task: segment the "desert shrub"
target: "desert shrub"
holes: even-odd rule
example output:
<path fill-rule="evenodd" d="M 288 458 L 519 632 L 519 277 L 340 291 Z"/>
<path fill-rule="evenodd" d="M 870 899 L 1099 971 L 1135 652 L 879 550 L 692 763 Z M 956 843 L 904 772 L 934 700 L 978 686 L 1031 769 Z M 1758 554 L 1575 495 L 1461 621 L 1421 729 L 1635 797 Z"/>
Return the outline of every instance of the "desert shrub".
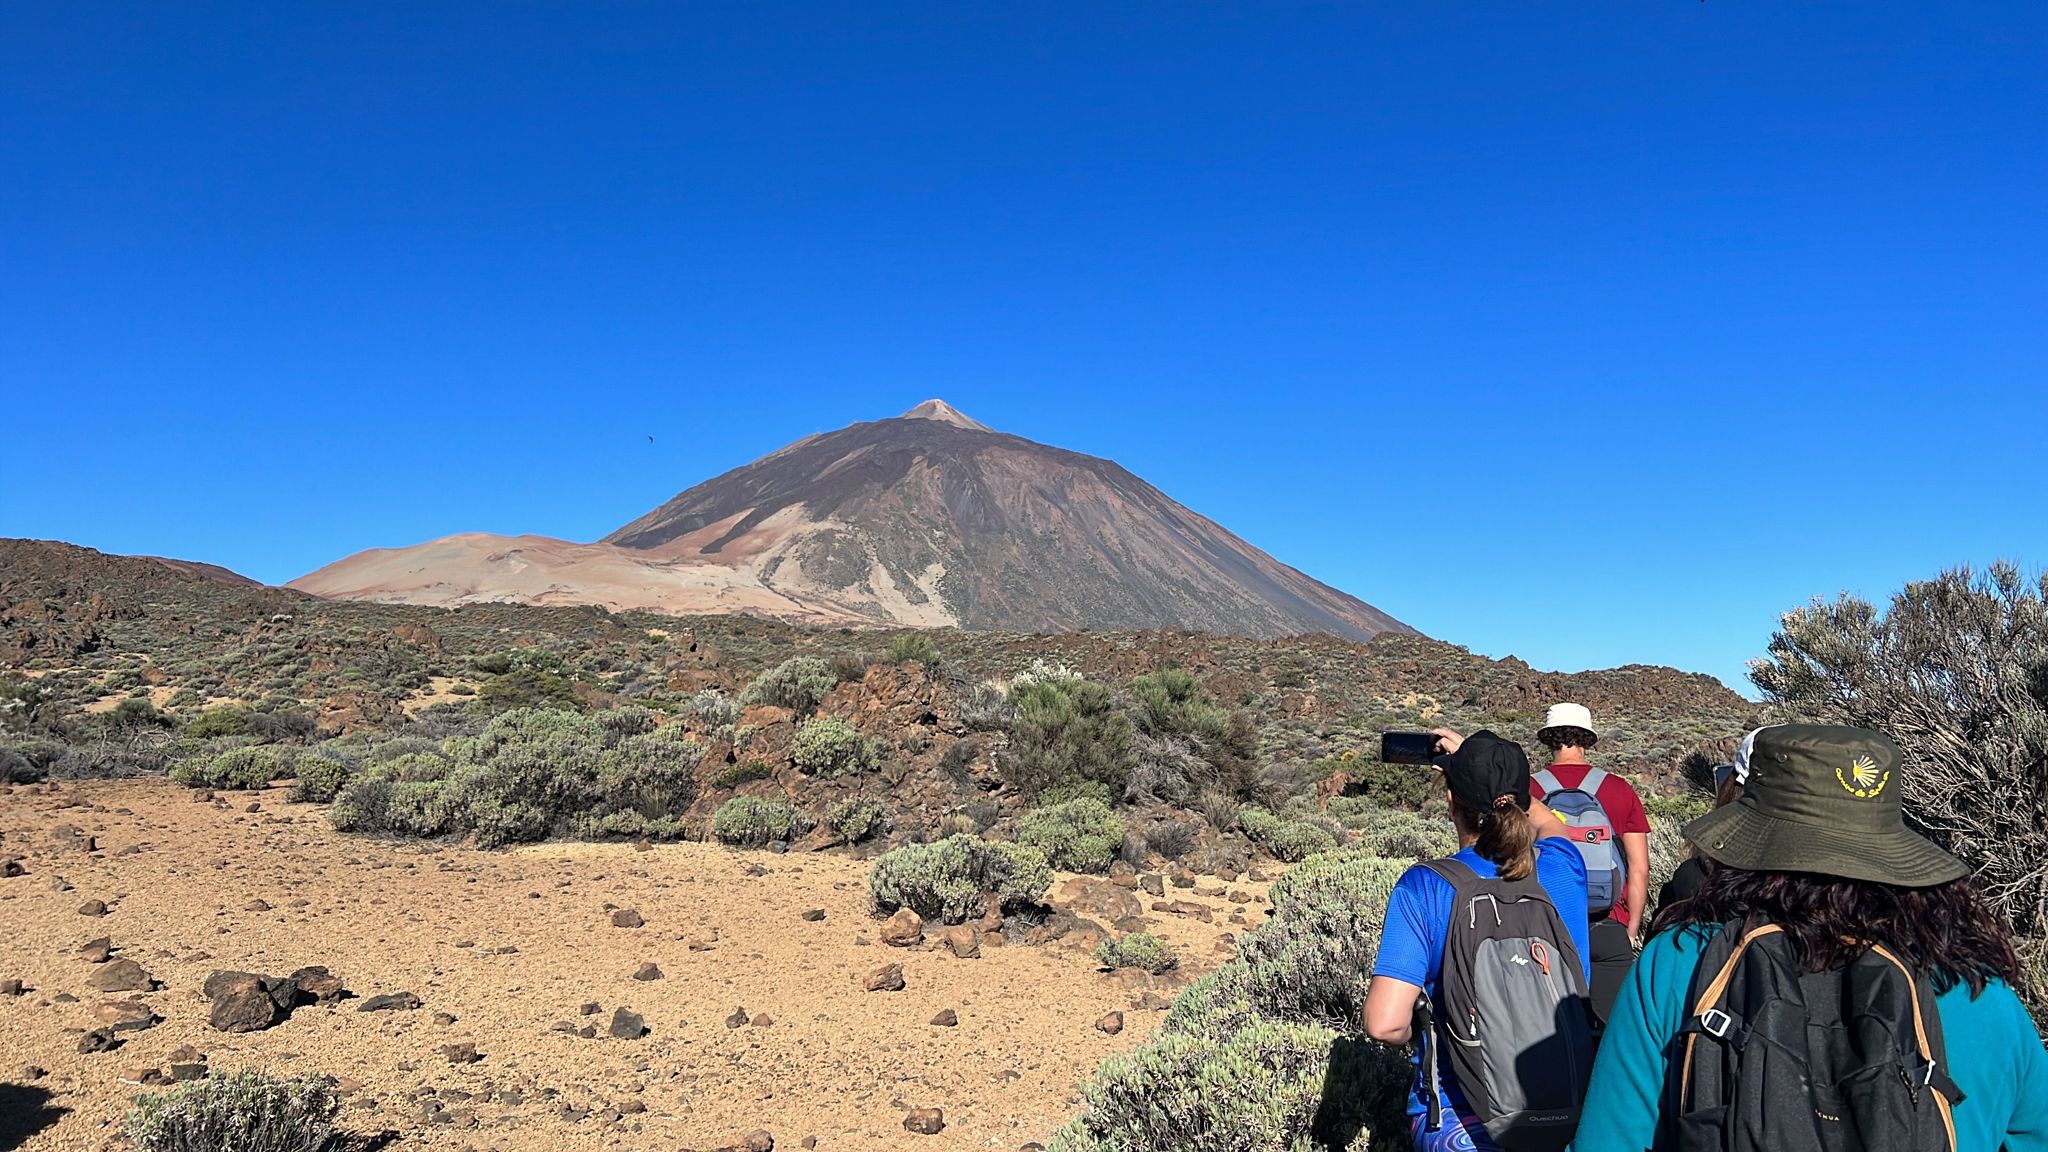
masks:
<path fill-rule="evenodd" d="M 416 837 L 435 837 L 448 830 L 453 817 L 450 783 L 444 780 L 394 783 L 387 797 L 382 826 L 379 830 L 398 835 Z"/>
<path fill-rule="evenodd" d="M 1339 1033 L 1325 1026 L 1260 1018 L 1235 1027 L 1180 1032 L 1163 1036 L 1135 1052 L 1109 1058 L 1084 1090 L 1087 1112 L 1054 1135 L 1050 1152 L 1152 1152 L 1161 1148 L 1182 1152 L 1305 1152 L 1346 1146 L 1340 1142 L 1314 1140 L 1318 1117 L 1325 1112 L 1326 1082 Z"/>
<path fill-rule="evenodd" d="M 1139 968 L 1157 975 L 1171 970 L 1178 966 L 1178 956 L 1170 945 L 1156 937 L 1145 933 L 1135 933 L 1104 939 L 1098 947 L 1097 958 L 1103 966 L 1114 969 Z"/>
<path fill-rule="evenodd" d="M 469 832 L 486 849 L 560 834 L 653 835 L 671 825 L 696 799 L 695 770 L 703 751 L 677 724 L 655 727 L 653 715 L 637 708 L 593 715 L 554 709 L 512 709 L 494 715 L 474 736 L 452 736 L 441 749 L 422 739 L 399 738 L 371 750 L 362 770 L 337 795 L 328 816 L 336 829 L 413 836 Z"/>
<path fill-rule="evenodd" d="M 644 818 L 656 820 L 680 816 L 697 798 L 695 772 L 705 750 L 685 733 L 679 723 L 624 736 L 601 754 L 597 765 L 596 788 L 599 804 L 607 813 L 632 812 Z"/>
<path fill-rule="evenodd" d="M 1105 800 L 1122 792 L 1133 763 L 1131 720 L 1116 707 L 1113 694 L 1104 686 L 1072 676 L 1042 675 L 1016 681 L 1009 694 L 1013 714 L 1010 745 L 997 758 L 997 769 L 1004 780 L 1034 802 L 1048 793 L 1073 795 L 1083 786 L 1093 785 Z"/>
<path fill-rule="evenodd" d="M 926 919 L 954 924 L 982 915 L 991 898 L 1003 912 L 1037 902 L 1051 886 L 1053 877 L 1043 853 L 1027 845 L 995 842 L 968 835 L 955 835 L 931 844 L 908 844 L 878 857 L 870 873 L 870 892 L 876 911 L 886 914 L 907 906 Z"/>
<path fill-rule="evenodd" d="M 0 785 L 35 783 L 44 780 L 47 775 L 47 764 L 38 760 L 31 749 L 0 747 Z"/>
<path fill-rule="evenodd" d="M 889 822 L 888 809 L 878 800 L 871 797 L 850 797 L 835 804 L 827 810 L 825 824 L 846 843 L 859 843 L 885 830 Z"/>
<path fill-rule="evenodd" d="M 488 708 L 564 710 L 576 707 L 578 702 L 565 660 L 558 653 L 536 648 L 523 648 L 476 661 L 480 670 L 492 673 L 478 689 L 477 700 Z"/>
<path fill-rule="evenodd" d="M 267 745 L 232 748 L 211 756 L 199 755 L 180 763 L 169 772 L 173 781 L 193 787 L 223 790 L 253 790 L 268 787 L 271 781 L 291 774 L 294 757 L 290 749 Z"/>
<path fill-rule="evenodd" d="M 1258 777 L 1257 728 L 1249 713 L 1224 708 L 1209 697 L 1192 674 L 1173 666 L 1132 679 L 1127 691 L 1139 733 L 1137 767 L 1127 782 L 1126 798 L 1133 801 L 1156 800 L 1184 806 L 1206 789 L 1213 788 L 1234 795 L 1245 795 Z"/>
<path fill-rule="evenodd" d="M 814 717 L 803 722 L 796 733 L 791 758 L 800 770 L 812 775 L 829 776 L 870 771 L 879 765 L 880 758 L 876 746 L 847 721 L 834 717 Z"/>
<path fill-rule="evenodd" d="M 718 770 L 713 779 L 714 786 L 721 790 L 729 790 L 755 780 L 766 779 L 773 775 L 773 769 L 761 759 L 747 759 L 728 764 Z"/>
<path fill-rule="evenodd" d="M 1901 787 L 1906 819 L 1972 867 L 1979 890 L 2021 935 L 2048 935 L 2048 821 L 2048 790 L 2041 786 L 2042 765 L 2048 762 L 2048 573 L 2030 582 L 2011 564 L 1999 563 L 1980 575 L 1962 567 L 1903 587 L 1884 610 L 1849 594 L 1786 613 L 1765 658 L 1751 663 L 1751 679 L 1788 716 L 1876 729 L 1896 740 L 1905 755 Z"/>
<path fill-rule="evenodd" d="M 208 739 L 243 735 L 248 731 L 250 714 L 246 709 L 231 704 L 206 709 L 183 726 L 183 734 L 192 739 Z"/>
<path fill-rule="evenodd" d="M 628 705 L 592 713 L 593 717 L 604 731 L 607 742 L 615 746 L 620 741 L 628 737 L 644 735 L 654 731 L 660 725 L 659 717 L 650 709 L 637 705 Z"/>
<path fill-rule="evenodd" d="M 1200 836 L 1196 827 L 1184 821 L 1169 820 L 1153 824 L 1144 831 L 1144 843 L 1149 850 L 1168 860 L 1178 860 L 1191 852 Z"/>
<path fill-rule="evenodd" d="M 1012 725 L 1015 711 L 1006 691 L 998 684 L 978 683 L 969 686 L 956 702 L 953 716 L 972 731 L 1005 731 Z"/>
<path fill-rule="evenodd" d="M 347 784 L 336 796 L 328 812 L 329 823 L 339 832 L 378 832 L 384 830 L 392 791 L 395 786 L 391 780 L 381 777 L 358 777 Z"/>
<path fill-rule="evenodd" d="M 1363 797 L 1341 797 L 1332 801 L 1328 810 L 1330 815 L 1339 819 L 1353 834 L 1352 846 L 1388 859 L 1417 861 L 1441 858 L 1453 854 L 1458 848 L 1456 830 L 1447 819 L 1427 816 L 1403 809 L 1383 807 Z"/>
<path fill-rule="evenodd" d="M 1336 848 L 1336 838 L 1328 831 L 1311 823 L 1279 816 L 1266 809 L 1256 806 L 1243 808 L 1239 816 L 1240 826 L 1249 838 L 1277 859 L 1286 862 L 1300 861 L 1316 853 Z"/>
<path fill-rule="evenodd" d="M 722 843 L 737 847 L 759 847 L 769 843 L 791 841 L 810 829 L 809 819 L 785 801 L 772 798 L 741 796 L 728 800 L 717 809 L 712 819 L 712 834 Z"/>
<path fill-rule="evenodd" d="M 1675 795 L 1647 795 L 1642 798 L 1644 807 L 1653 827 L 1664 825 L 1682 826 L 1712 810 L 1714 801 L 1712 796 L 1694 792 L 1687 792 Z"/>
<path fill-rule="evenodd" d="M 941 654 L 929 636 L 922 633 L 907 633 L 895 637 L 888 647 L 886 661 L 892 664 L 919 664 L 929 671 L 938 668 L 941 663 Z"/>
<path fill-rule="evenodd" d="M 1233 796 L 1210 788 L 1202 792 L 1197 805 L 1204 819 L 1219 833 L 1237 829 L 1243 805 Z"/>
<path fill-rule="evenodd" d="M 941 840 L 958 835 L 976 836 L 983 832 L 988 826 L 966 811 L 954 811 L 941 816 L 934 827 L 934 840 Z"/>
<path fill-rule="evenodd" d="M 1663 887 L 1692 851 L 1684 838 L 1681 825 L 1669 822 L 1653 823 L 1649 839 L 1649 899 L 1654 905 Z M 1652 907 L 1646 913 L 1653 916 L 1658 908 Z"/>
<path fill-rule="evenodd" d="M 318 1152 L 333 1143 L 340 1102 L 330 1082 L 323 1078 L 282 1081 L 254 1069 L 227 1075 L 213 1075 L 184 1084 L 169 1092 L 138 1097 L 123 1126 L 139 1152 Z"/>
<path fill-rule="evenodd" d="M 800 714 L 810 713 L 830 693 L 837 683 L 830 666 L 822 659 L 812 656 L 795 656 L 760 674 L 746 688 L 741 697 L 742 704 L 765 704 L 789 709 Z"/>
<path fill-rule="evenodd" d="M 301 757 L 298 762 L 296 778 L 289 794 L 290 801 L 302 803 L 328 803 L 334 800 L 351 776 L 351 769 L 345 762 L 322 754 L 310 754 Z"/>
<path fill-rule="evenodd" d="M 695 693 L 685 702 L 683 711 L 695 719 L 708 736 L 717 741 L 729 738 L 732 729 L 737 723 L 741 708 L 739 704 L 715 689 L 706 688 Z"/>
<path fill-rule="evenodd" d="M 1313 857 L 1274 885 L 1272 919 L 1241 939 L 1238 957 L 1183 991 L 1153 1041 L 1129 1055 L 1110 1057 L 1084 1091 L 1088 1109 L 1052 1140 L 1054 1152 L 1129 1152 L 1165 1148 L 1220 1152 L 1304 1152 L 1406 1148 L 1408 1141 L 1405 1101 L 1412 1074 L 1404 1052 L 1369 1041 L 1359 1029 L 1360 1013 L 1381 930 L 1385 901 L 1405 865 L 1350 849 Z"/>
<path fill-rule="evenodd" d="M 1307 774 L 1317 780 L 1323 780 L 1341 771 L 1349 782 L 1344 795 L 1345 799 L 1361 799 L 1376 806 L 1414 810 L 1422 808 L 1432 794 L 1441 794 L 1443 787 L 1442 778 L 1427 767 L 1412 765 L 1391 765 L 1380 762 L 1376 747 L 1368 756 L 1354 751 L 1316 761 Z"/>
<path fill-rule="evenodd" d="M 1091 799 L 1077 799 L 1024 814 L 1018 825 L 1018 839 L 1020 843 L 1039 849 L 1053 867 L 1069 871 L 1104 873 L 1117 856 L 1126 832 L 1125 826 L 1104 803 Z"/>
<path fill-rule="evenodd" d="M 839 653 L 834 656 L 830 664 L 831 670 L 836 683 L 858 682 L 864 679 L 871 665 L 868 657 L 858 653 Z"/>

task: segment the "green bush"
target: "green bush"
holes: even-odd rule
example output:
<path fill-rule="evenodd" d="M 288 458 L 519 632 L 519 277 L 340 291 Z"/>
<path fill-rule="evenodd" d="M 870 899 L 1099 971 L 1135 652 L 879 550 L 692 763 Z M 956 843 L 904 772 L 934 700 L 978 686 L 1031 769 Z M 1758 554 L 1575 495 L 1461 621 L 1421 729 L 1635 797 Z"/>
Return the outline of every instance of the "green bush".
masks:
<path fill-rule="evenodd" d="M 140 1152 L 319 1152 L 332 1144 L 340 1102 L 330 1081 L 321 1078 L 281 1081 L 253 1069 L 226 1075 L 217 1074 L 183 1084 L 171 1092 L 138 1097 L 125 1120 L 126 1133 Z"/>
<path fill-rule="evenodd" d="M 889 822 L 888 810 L 880 801 L 871 797 L 850 797 L 835 804 L 827 811 L 826 823 L 845 843 L 860 843 L 886 830 Z"/>
<path fill-rule="evenodd" d="M 695 772 L 705 749 L 687 736 L 679 723 L 671 725 L 621 737 L 599 757 L 595 785 L 598 805 L 606 814 L 630 812 L 653 821 L 681 816 L 697 799 Z"/>
<path fill-rule="evenodd" d="M 1139 968 L 1157 975 L 1171 970 L 1178 966 L 1178 956 L 1170 945 L 1154 936 L 1142 933 L 1135 933 L 1116 938 L 1105 938 L 1098 947 L 1097 956 L 1103 966 L 1114 969 Z"/>
<path fill-rule="evenodd" d="M 1331 802 L 1327 812 L 1353 832 L 1353 846 L 1387 859 L 1420 861 L 1441 858 L 1452 854 L 1458 850 L 1456 831 L 1447 819 L 1427 816 L 1403 809 L 1383 807 L 1363 797 L 1341 797 Z"/>
<path fill-rule="evenodd" d="M 249 730 L 250 714 L 246 709 L 232 705 L 207 708 L 182 727 L 183 734 L 191 739 L 209 739 L 243 735 Z"/>
<path fill-rule="evenodd" d="M 1116 707 L 1114 696 L 1107 687 L 1068 674 L 1021 677 L 1014 683 L 1008 698 L 1012 714 L 1010 745 L 997 757 L 996 766 L 1003 779 L 1034 803 L 1047 795 L 1073 795 L 1083 786 L 1094 785 L 1103 798 L 1122 795 L 1135 759 L 1131 719 Z"/>
<path fill-rule="evenodd" d="M 713 779 L 714 786 L 720 790 L 731 790 L 751 781 L 770 778 L 774 773 L 769 765 L 758 759 L 747 759 L 728 764 L 718 770 Z"/>
<path fill-rule="evenodd" d="M 511 709 L 494 716 L 476 735 L 452 738 L 440 752 L 430 743 L 410 738 L 390 741 L 375 751 L 361 774 L 348 780 L 336 796 L 328 818 L 338 830 L 422 836 L 469 832 L 483 848 L 546 838 L 550 834 L 656 836 L 680 828 L 679 818 L 696 800 L 695 772 L 704 752 L 676 723 L 656 728 L 653 714 L 636 707 L 595 714 L 549 709 Z"/>
<path fill-rule="evenodd" d="M 810 656 L 795 656 L 760 674 L 748 686 L 740 698 L 743 705 L 764 704 L 789 709 L 800 714 L 808 713 L 817 707 L 837 684 L 829 664 L 821 658 Z"/>
<path fill-rule="evenodd" d="M 1105 873 L 1115 858 L 1126 833 L 1125 825 L 1101 801 L 1083 798 L 1029 812 L 1021 820 L 1018 827 L 1018 842 L 1040 849 L 1053 867 L 1069 871 Z"/>
<path fill-rule="evenodd" d="M 878 766 L 880 758 L 876 746 L 851 724 L 835 717 L 814 717 L 801 723 L 795 737 L 791 758 L 800 770 L 812 775 L 830 776 L 871 771 Z"/>
<path fill-rule="evenodd" d="M 1193 675 L 1180 668 L 1170 667 L 1132 679 L 1127 693 L 1139 733 L 1137 767 L 1125 790 L 1129 800 L 1156 799 L 1177 806 L 1189 806 L 1207 788 L 1231 795 L 1248 795 L 1258 778 L 1258 734 L 1256 724 L 1248 713 L 1223 707 L 1210 698 Z"/>
<path fill-rule="evenodd" d="M 1088 1110 L 1055 1136 L 1053 1152 L 1142 1152 L 1165 1147 L 1202 1152 L 1335 1152 L 1407 1148 L 1409 1138 L 1404 1105 L 1412 1075 L 1405 1052 L 1371 1042 L 1360 1032 L 1360 1015 L 1383 924 L 1385 901 L 1406 864 L 1349 849 L 1311 857 L 1272 887 L 1273 913 L 1268 922 L 1241 939 L 1237 958 L 1184 990 L 1152 1042 L 1131 1054 L 1109 1058 L 1084 1091 Z"/>
<path fill-rule="evenodd" d="M 1326 1081 L 1339 1034 L 1327 1026 L 1261 1018 L 1234 1028 L 1169 1033 L 1132 1053 L 1110 1057 L 1083 1091 L 1088 1111 L 1054 1136 L 1050 1152 L 1319 1152 L 1347 1145 L 1314 1139 L 1318 1116 L 1326 1112 Z"/>
<path fill-rule="evenodd" d="M 1328 851 L 1336 847 L 1335 837 L 1327 830 L 1316 825 L 1275 815 L 1267 809 L 1247 806 L 1239 815 L 1240 825 L 1249 838 L 1279 860 L 1287 862 L 1300 861 L 1316 853 Z"/>
<path fill-rule="evenodd" d="M 715 811 L 712 823 L 712 834 L 722 843 L 738 847 L 759 847 L 769 843 L 791 841 L 810 829 L 809 819 L 782 799 L 740 796 L 728 800 Z"/>
<path fill-rule="evenodd" d="M 229 749 L 211 757 L 198 756 L 180 763 L 168 774 L 173 781 L 192 787 L 222 790 L 254 790 L 268 787 L 273 780 L 292 775 L 295 750 L 270 744 Z"/>
<path fill-rule="evenodd" d="M 928 671 L 938 668 L 943 658 L 930 637 L 922 633 L 908 633 L 894 637 L 887 651 L 886 661 L 893 664 L 915 663 L 924 666 Z"/>
<path fill-rule="evenodd" d="M 395 785 L 391 780 L 380 776 L 366 776 L 353 779 L 338 793 L 328 811 L 329 822 L 336 830 L 346 832 L 386 832 L 390 801 Z"/>
<path fill-rule="evenodd" d="M 351 771 L 346 763 L 321 755 L 306 755 L 299 758 L 295 780 L 289 795 L 290 801 L 302 803 L 331 803 L 350 779 Z"/>
<path fill-rule="evenodd" d="M 1030 846 L 989 841 L 970 835 L 955 835 L 933 844 L 908 844 L 878 857 L 870 873 L 870 891 L 876 911 L 886 914 L 907 906 L 927 920 L 956 924 L 982 915 L 989 899 L 1005 912 L 1040 901 L 1054 879 L 1042 852 Z"/>

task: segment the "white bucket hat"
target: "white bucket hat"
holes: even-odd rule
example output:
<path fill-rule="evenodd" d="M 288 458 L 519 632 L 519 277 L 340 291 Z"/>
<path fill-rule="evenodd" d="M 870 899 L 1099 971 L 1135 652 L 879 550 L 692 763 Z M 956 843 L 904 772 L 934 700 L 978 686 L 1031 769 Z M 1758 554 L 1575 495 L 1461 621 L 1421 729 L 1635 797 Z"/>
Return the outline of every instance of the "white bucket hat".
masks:
<path fill-rule="evenodd" d="M 1570 727 L 1577 728 L 1593 734 L 1597 740 L 1598 731 L 1593 725 L 1591 713 L 1585 706 L 1574 703 L 1558 703 L 1551 706 L 1548 710 L 1543 727 L 1544 732 L 1555 728 Z"/>

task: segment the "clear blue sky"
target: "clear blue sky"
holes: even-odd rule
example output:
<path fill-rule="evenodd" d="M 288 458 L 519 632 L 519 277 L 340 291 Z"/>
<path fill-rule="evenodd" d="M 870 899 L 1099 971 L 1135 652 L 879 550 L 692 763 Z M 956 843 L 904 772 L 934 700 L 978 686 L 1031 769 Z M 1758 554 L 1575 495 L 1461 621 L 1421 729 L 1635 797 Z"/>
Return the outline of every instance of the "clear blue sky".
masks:
<path fill-rule="evenodd" d="M 804 435 L 942 396 L 993 427 L 1115 459 L 1279 557 L 1442 638 L 1553 669 L 1659 661 L 1739 680 L 1782 609 L 1845 589 L 1876 595 L 1957 562 L 2048 562 L 2048 507 L 2038 455 L 2048 387 L 2048 5 L 1682 1 L 1404 4 L 95 4 L 0 5 L 0 532 L 213 561 L 277 583 L 356 550 L 473 529 L 594 539 L 679 490 Z"/>

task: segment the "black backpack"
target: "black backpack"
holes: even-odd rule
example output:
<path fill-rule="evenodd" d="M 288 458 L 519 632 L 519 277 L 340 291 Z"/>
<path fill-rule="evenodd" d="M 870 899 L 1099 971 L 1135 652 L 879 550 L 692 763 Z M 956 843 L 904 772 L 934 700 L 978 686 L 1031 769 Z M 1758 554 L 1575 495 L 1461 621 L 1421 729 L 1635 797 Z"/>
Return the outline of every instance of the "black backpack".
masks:
<path fill-rule="evenodd" d="M 1963 1095 L 1945 1072 L 1945 1050 L 1932 987 L 1887 949 L 1874 945 L 1840 970 L 1804 973 L 1790 939 L 1778 926 L 1729 923 L 1705 948 L 1687 1001 L 1691 1009 L 1678 1034 L 1677 1058 L 1670 1062 L 1656 1148 L 1669 1152 L 1956 1152 L 1952 1111 Z"/>
<path fill-rule="evenodd" d="M 1441 1128 L 1438 1049 L 1444 1054 L 1466 1104 L 1500 1146 L 1510 1152 L 1558 1152 L 1569 1144 L 1577 1128 L 1593 1061 L 1587 981 L 1577 950 L 1557 911 L 1533 874 L 1521 880 L 1483 879 L 1461 860 L 1447 859 L 1422 864 L 1454 887 L 1455 897 L 1442 968 L 1440 1003 L 1425 1005 L 1423 1066 L 1431 1109 L 1429 1131 Z"/>

